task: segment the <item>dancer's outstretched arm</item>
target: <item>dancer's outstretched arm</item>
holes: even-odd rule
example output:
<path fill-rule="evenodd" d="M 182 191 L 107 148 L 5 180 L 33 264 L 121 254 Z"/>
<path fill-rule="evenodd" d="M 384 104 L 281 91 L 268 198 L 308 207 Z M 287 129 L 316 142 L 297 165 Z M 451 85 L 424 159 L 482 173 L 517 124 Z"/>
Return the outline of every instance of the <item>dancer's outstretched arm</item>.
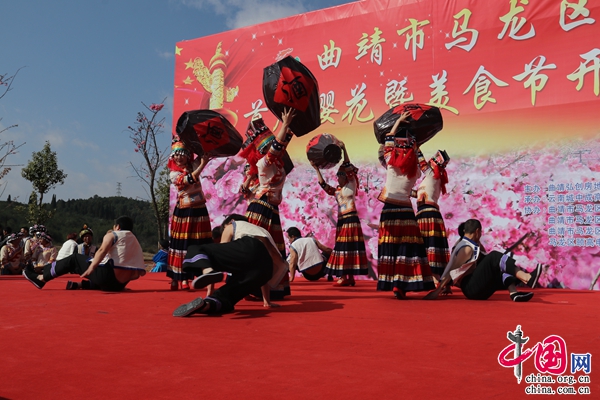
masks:
<path fill-rule="evenodd" d="M 401 123 L 407 120 L 410 115 L 411 115 L 410 112 L 406 111 L 401 114 L 401 115 L 396 121 L 391 130 L 389 135 L 395 135 L 398 128 Z"/>
<path fill-rule="evenodd" d="M 426 295 L 423 299 L 427 300 L 431 300 L 436 299 L 439 295 L 450 282 L 451 281 L 450 272 L 451 271 L 460 267 L 466 263 L 470 259 L 472 255 L 473 249 L 469 247 L 465 247 L 459 251 L 454 258 L 452 263 L 448 263 L 441 277 L 437 288 Z"/>

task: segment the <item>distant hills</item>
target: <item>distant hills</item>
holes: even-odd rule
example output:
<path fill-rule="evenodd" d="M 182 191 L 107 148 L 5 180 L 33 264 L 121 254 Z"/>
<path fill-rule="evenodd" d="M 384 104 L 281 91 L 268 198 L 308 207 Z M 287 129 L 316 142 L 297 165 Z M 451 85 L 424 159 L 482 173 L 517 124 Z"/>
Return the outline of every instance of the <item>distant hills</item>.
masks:
<path fill-rule="evenodd" d="M 145 252 L 156 252 L 158 237 L 155 219 L 150 202 L 121 197 L 100 197 L 96 195 L 90 199 L 66 200 L 56 200 L 56 211 L 54 217 L 45 224 L 56 246 L 60 246 L 66 239 L 67 233 L 79 233 L 85 223 L 92 228 L 94 233 L 94 244 L 99 245 L 106 231 L 112 228 L 116 218 L 122 215 L 126 215 L 132 218 L 134 222 L 134 232 Z M 32 224 L 27 223 L 27 214 L 28 204 L 9 201 L 0 201 L 0 224 L 2 228 L 9 226 L 15 233 L 23 226 L 28 227 Z M 50 204 L 45 206 L 50 209 Z"/>

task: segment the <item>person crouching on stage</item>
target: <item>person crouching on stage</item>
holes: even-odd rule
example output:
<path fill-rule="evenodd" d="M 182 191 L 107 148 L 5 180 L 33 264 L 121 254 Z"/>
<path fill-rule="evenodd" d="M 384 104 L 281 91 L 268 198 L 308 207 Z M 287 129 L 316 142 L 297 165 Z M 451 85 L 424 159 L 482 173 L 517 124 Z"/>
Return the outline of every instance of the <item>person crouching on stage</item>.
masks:
<path fill-rule="evenodd" d="M 458 227 L 461 238 L 453 248 L 449 262 L 444 271 L 439 286 L 423 298 L 427 300 L 436 299 L 446 286 L 451 284 L 460 288 L 467 299 L 476 300 L 485 300 L 492 296 L 497 290 L 508 289 L 512 302 L 528 302 L 533 296 L 533 292 L 520 292 L 516 290 L 516 283 L 521 282 L 532 288 L 536 286 L 542 270 L 542 264 L 537 264 L 536 269 L 530 273 L 523 270 L 516 264 L 514 259 L 510 257 L 510 253 L 502 253 L 495 250 L 486 255 L 481 247 L 482 227 L 480 221 L 476 219 L 469 219 Z"/>
<path fill-rule="evenodd" d="M 285 258 L 286 251 L 279 213 L 279 206 L 282 200 L 282 192 L 286 177 L 283 161 L 283 157 L 287 146 L 290 142 L 293 135 L 289 128 L 289 126 L 295 116 L 294 109 L 285 109 L 282 115 L 282 125 L 276 137 L 271 133 L 267 127 L 254 121 L 250 130 L 254 130 L 253 136 L 248 138 L 253 141 L 239 153 L 245 158 L 250 166 L 245 180 L 252 183 L 257 175 L 258 179 L 258 186 L 247 208 L 246 216 L 249 222 L 267 230 L 276 244 L 281 256 Z M 280 299 L 290 294 L 289 279 L 286 273 L 279 287 L 271 291 L 271 298 Z"/>
<path fill-rule="evenodd" d="M 299 229 L 295 227 L 290 227 L 286 232 L 290 243 L 288 261 L 290 273 L 290 282 L 294 281 L 296 269 L 308 280 L 312 281 L 320 279 L 325 273 L 325 267 L 332 251 L 332 249 L 322 244 L 315 237 L 302 237 Z"/>
<path fill-rule="evenodd" d="M 172 215 L 170 230 L 171 234 L 168 253 L 168 265 L 167 276 L 171 278 L 170 290 L 189 289 L 188 279 L 193 278 L 182 271 L 182 263 L 189 245 L 197 245 L 212 242 L 212 233 L 209 214 L 205 204 L 206 200 L 202 188 L 200 175 L 208 162 L 208 157 L 199 157 L 194 160 L 192 154 L 178 138 L 174 138 L 168 164 L 170 171 L 170 180 L 177 189 L 178 193 L 178 199 Z"/>
<path fill-rule="evenodd" d="M 340 141 L 340 146 L 344 154 L 344 160 L 337 173 L 338 185 L 335 189 L 326 183 L 318 167 L 312 161 L 311 164 L 317 173 L 319 184 L 328 195 L 335 196 L 338 206 L 338 218 L 336 230 L 336 242 L 325 269 L 326 273 L 340 278 L 333 286 L 355 286 L 354 275 L 368 275 L 368 259 L 366 253 L 366 248 L 360 220 L 357 212 L 355 200 L 358 186 L 357 168 L 351 163 L 344 143 Z"/>
<path fill-rule="evenodd" d="M 385 204 L 381 212 L 379 227 L 378 264 L 378 281 L 377 290 L 387 291 L 392 290 L 397 299 L 404 299 L 406 292 L 430 290 L 435 287 L 424 244 L 410 199 L 411 192 L 420 174 L 417 155 L 420 151 L 414 138 L 407 129 L 399 129 L 400 125 L 410 116 L 410 112 L 404 112 L 397 120 L 386 138 L 383 146 L 386 169 L 386 179 L 384 187 L 377 199 Z"/>
<path fill-rule="evenodd" d="M 88 278 L 81 283 L 68 281 L 66 289 L 98 289 L 104 291 L 122 291 L 130 281 L 137 279 L 146 273 L 143 253 L 140 245 L 132 231 L 134 222 L 128 217 L 122 216 L 116 219 L 112 230 L 107 232 L 91 263 L 88 263 L 87 256 L 75 253 L 63 259 L 44 266 L 42 274 L 37 274 L 30 265 L 23 271 L 23 276 L 39 289 L 43 288 L 47 282 L 65 274 L 78 274 L 83 278 Z"/>
<path fill-rule="evenodd" d="M 446 186 L 448 179 L 446 171 L 446 167 L 450 159 L 445 151 L 439 150 L 429 161 L 421 160 L 419 164 L 425 176 L 419 185 L 414 195 L 417 200 L 417 212 L 416 217 L 427 252 L 428 263 L 435 278 L 439 279 L 450 258 L 450 254 L 445 224 L 441 213 L 439 207 L 438 201 L 441 194 L 446 194 Z M 422 157 L 421 153 L 418 154 Z"/>
<path fill-rule="evenodd" d="M 221 314 L 234 311 L 235 304 L 248 295 L 258 290 L 262 292 L 263 302 L 263 307 L 277 307 L 278 305 L 270 302 L 270 288 L 277 286 L 282 278 L 288 272 L 288 264 L 281 256 L 275 243 L 267 230 L 247 222 L 246 217 L 236 214 L 232 214 L 223 221 L 223 229 L 220 243 L 190 246 L 183 264 L 184 270 L 190 271 L 195 275 L 200 275 L 193 281 L 192 285 L 196 290 L 222 281 L 224 271 L 231 274 L 225 284 L 217 289 L 209 296 L 204 299 L 200 297 L 179 307 L 174 311 L 173 316 L 180 317 L 186 317 L 196 313 L 205 314 Z"/>

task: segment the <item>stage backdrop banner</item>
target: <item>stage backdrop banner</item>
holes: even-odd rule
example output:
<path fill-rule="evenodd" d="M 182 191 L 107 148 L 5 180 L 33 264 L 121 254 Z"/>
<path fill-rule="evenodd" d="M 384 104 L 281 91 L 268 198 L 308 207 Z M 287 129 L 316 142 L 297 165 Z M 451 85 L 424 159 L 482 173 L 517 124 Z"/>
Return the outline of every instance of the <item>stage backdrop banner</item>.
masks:
<path fill-rule="evenodd" d="M 242 133 L 250 120 L 260 118 L 276 133 L 280 123 L 267 109 L 262 92 L 263 68 L 291 55 L 308 68 L 319 82 L 321 126 L 307 135 L 293 138 L 288 150 L 296 167 L 288 176 L 280 209 L 283 228 L 298 227 L 304 235 L 312 232 L 321 240 L 333 246 L 337 208 L 335 200 L 322 191 L 306 158 L 306 144 L 317 134 L 330 133 L 345 143 L 352 161 L 358 166 L 360 179 L 359 210 L 374 271 L 377 265 L 377 226 L 382 205 L 376 198 L 382 188 L 385 171 L 377 160 L 378 146 L 372 123 L 392 107 L 408 103 L 422 103 L 440 108 L 445 128 L 421 148 L 428 158 L 441 148 L 450 154 L 448 194 L 441 197 L 439 202 L 451 243 L 457 239 L 456 226 L 470 217 L 482 220 L 486 249 L 506 248 L 528 231 L 533 234 L 514 252 L 518 262 L 527 270 L 539 262 L 549 265 L 540 283 L 549 287 L 590 288 L 600 267 L 600 41 L 600 1 L 573 0 L 499 1 L 366 0 L 209 36 L 177 43 L 174 86 L 174 122 L 187 110 L 211 109 L 225 116 Z M 237 191 L 243 179 L 243 159 L 235 157 L 213 159 L 202 175 L 213 225 L 230 212 L 244 213 L 247 203 Z M 323 172 L 331 184 L 335 183 L 334 169 Z"/>

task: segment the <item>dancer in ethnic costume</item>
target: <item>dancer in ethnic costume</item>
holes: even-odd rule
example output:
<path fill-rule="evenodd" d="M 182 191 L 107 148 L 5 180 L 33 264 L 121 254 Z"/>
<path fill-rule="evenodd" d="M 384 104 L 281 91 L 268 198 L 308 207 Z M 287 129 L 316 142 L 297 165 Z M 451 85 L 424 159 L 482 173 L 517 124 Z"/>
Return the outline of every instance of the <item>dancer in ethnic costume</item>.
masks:
<path fill-rule="evenodd" d="M 317 173 L 319 184 L 328 195 L 335 196 L 338 206 L 338 220 L 336 230 L 336 242 L 325 269 L 325 273 L 340 278 L 333 286 L 355 286 L 354 275 L 368 275 L 368 261 L 362 229 L 355 203 L 356 192 L 358 187 L 357 169 L 350 161 L 345 145 L 341 141 L 340 146 L 344 154 L 344 160 L 337 173 L 339 183 L 336 189 L 325 182 L 319 168 L 311 162 Z"/>
<path fill-rule="evenodd" d="M 182 269 L 182 263 L 185 257 L 189 245 L 199 245 L 212 242 L 212 233 L 209 216 L 205 203 L 205 199 L 200 180 L 200 174 L 208 162 L 208 157 L 201 157 L 192 161 L 192 155 L 182 142 L 175 140 L 172 145 L 171 155 L 168 164 L 170 171 L 170 177 L 172 184 L 178 189 L 178 200 L 171 219 L 171 237 L 169 247 L 167 276 L 171 278 L 171 290 L 178 290 L 180 282 L 183 289 L 190 289 L 187 280 L 191 278 Z"/>
<path fill-rule="evenodd" d="M 402 299 L 405 292 L 430 290 L 434 288 L 432 273 L 427 261 L 427 255 L 423 240 L 415 216 L 410 197 L 411 192 L 419 175 L 419 168 L 417 155 L 419 151 L 416 142 L 407 130 L 396 136 L 399 126 L 411 113 L 405 112 L 395 123 L 390 133 L 385 137 L 384 152 L 387 172 L 385 185 L 378 198 L 384 205 L 381 214 L 379 227 L 378 262 L 378 290 L 392 290 L 397 298 Z"/>
<path fill-rule="evenodd" d="M 249 129 L 251 143 L 239 154 L 246 159 L 250 166 L 247 175 L 246 182 L 253 182 L 256 175 L 258 179 L 258 186 L 254 194 L 254 198 L 249 203 L 246 214 L 249 222 L 267 230 L 272 237 L 283 258 L 286 254 L 284 237 L 282 231 L 278 207 L 282 200 L 282 190 L 285 182 L 286 174 L 282 158 L 286 148 L 292 137 L 289 125 L 295 115 L 293 109 L 286 109 L 282 115 L 282 124 L 276 138 L 264 124 L 260 124 L 254 121 L 255 126 Z M 289 277 L 286 273 L 279 286 L 271 291 L 271 298 L 280 299 L 290 294 Z M 242 193 L 247 194 L 242 187 Z"/>
<path fill-rule="evenodd" d="M 441 194 L 446 194 L 446 184 L 449 183 L 445 167 L 450 159 L 445 151 L 440 150 L 427 162 L 420 162 L 421 168 L 425 176 L 419 185 L 417 190 L 414 194 L 417 199 L 418 210 L 416 216 L 418 223 L 427 251 L 428 262 L 435 278 L 439 279 L 450 258 L 450 254 L 445 224 L 439 209 L 438 201 Z"/>
<path fill-rule="evenodd" d="M 528 302 L 533 296 L 533 292 L 520 292 L 516 290 L 516 284 L 523 283 L 532 288 L 536 286 L 543 269 L 543 265 L 538 263 L 533 271 L 528 272 L 518 266 L 508 250 L 504 252 L 494 251 L 486 254 L 480 241 L 482 234 L 482 226 L 479 220 L 471 219 L 460 224 L 458 229 L 460 238 L 453 248 L 450 260 L 442 275 L 440 283 L 436 289 L 423 298 L 427 300 L 435 299 L 443 292 L 447 286 L 452 285 L 459 287 L 467 299 L 476 300 L 485 300 L 492 296 L 497 290 L 507 289 L 513 302 Z"/>

